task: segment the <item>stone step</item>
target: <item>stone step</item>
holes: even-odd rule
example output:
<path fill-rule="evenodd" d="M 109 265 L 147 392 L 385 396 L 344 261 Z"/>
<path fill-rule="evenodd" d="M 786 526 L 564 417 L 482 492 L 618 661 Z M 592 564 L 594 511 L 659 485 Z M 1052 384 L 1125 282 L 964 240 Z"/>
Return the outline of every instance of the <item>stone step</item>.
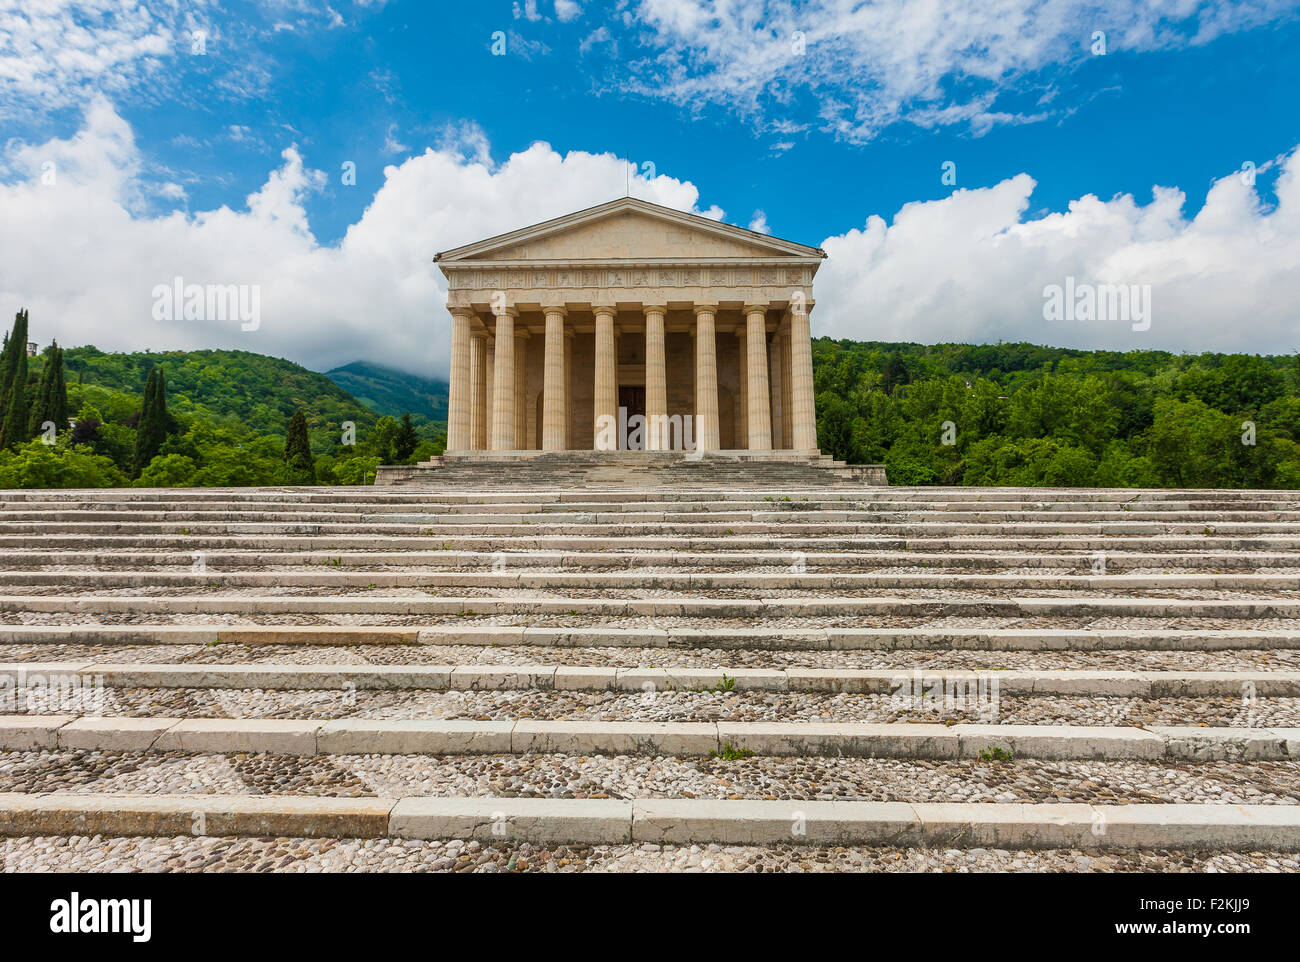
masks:
<path fill-rule="evenodd" d="M 0 595 L 0 613 L 78 613 L 177 614 L 448 615 L 462 617 L 499 615 L 764 619 L 871 616 L 932 617 L 1070 617 L 1205 618 L 1241 620 L 1300 618 L 1300 599 L 1211 600 L 1155 598 L 1032 597 L 957 599 L 914 599 L 885 597 L 763 598 L 720 600 L 689 597 L 650 599 L 564 598 L 533 596 L 504 598 L 482 597 L 449 597 L 425 598 L 360 595 L 340 597 L 262 595 L 112 596 L 86 593 L 74 595 Z"/>
<path fill-rule="evenodd" d="M 1300 590 L 1300 577 L 1290 574 L 1150 574 L 1064 575 L 964 574 L 950 573 L 887 575 L 849 572 L 788 574 L 776 573 L 546 572 L 399 572 L 319 570 L 227 571 L 206 566 L 200 571 L 107 571 L 65 568 L 57 571 L 0 571 L 0 585 L 60 585 L 79 588 L 186 586 L 197 588 L 230 587 L 316 587 L 324 591 L 336 587 L 402 587 L 415 588 L 460 587 L 512 589 L 608 589 L 612 591 L 655 589 L 701 591 L 711 589 L 758 591 L 906 589 L 991 590 L 1169 591 L 1180 589 L 1286 592 Z"/>
<path fill-rule="evenodd" d="M 1300 697 L 1300 671 L 1228 671 L 1224 672 L 1085 670 L 910 671 L 803 668 L 761 669 L 738 667 L 683 668 L 607 667 L 560 665 L 345 665 L 77 662 L 0 662 L 0 700 L 21 698 L 23 689 L 87 685 L 130 688 L 215 688 L 291 690 L 529 690 L 612 691 L 728 690 L 886 694 L 903 691 L 975 687 L 995 689 L 999 695 L 1031 695 L 1151 698 L 1203 697 L 1207 696 Z"/>
<path fill-rule="evenodd" d="M 1187 762 L 1218 760 L 1292 761 L 1300 759 L 1300 728 L 1217 728 L 1193 726 L 1076 726 L 1068 725 L 761 722 L 667 722 L 516 719 L 499 721 L 374 719 L 210 718 L 127 717 L 25 714 L 0 716 L 0 751 L 30 752 L 55 750 L 100 751 L 268 752 L 295 755 L 397 755 L 523 754 L 697 756 L 729 752 L 740 755 L 946 759 L 977 759 L 997 753 L 1020 759 L 1059 760 L 1157 759 Z"/>
<path fill-rule="evenodd" d="M 943 551 L 959 553 L 996 551 L 1077 552 L 1079 556 L 1134 550 L 1183 552 L 1200 556 L 1206 550 L 1274 553 L 1300 550 L 1300 539 L 1276 535 L 1254 538 L 1197 535 L 1128 537 L 1124 536 L 1049 538 L 893 538 L 860 536 L 810 537 L 781 536 L 749 537 L 728 534 L 717 538 L 649 536 L 636 537 L 564 536 L 538 530 L 529 537 L 497 536 L 354 536 L 338 534 L 325 537 L 279 536 L 107 535 L 44 533 L 39 540 L 49 553 L 89 549 L 123 551 L 134 548 L 188 552 L 229 549 L 275 551 L 346 552 L 356 550 L 412 550 L 490 553 L 499 552 L 621 552 L 679 550 L 689 554 L 720 551 L 746 556 L 754 552 L 770 553 L 778 546 L 787 556 L 792 551 L 857 554 L 864 551 L 902 552 L 891 556 L 905 560 L 913 550 L 920 555 Z M 30 549 L 34 539 L 26 535 L 0 535 L 0 549 Z"/>
<path fill-rule="evenodd" d="M 673 514 L 752 512 L 816 515 L 824 511 L 881 514 L 910 513 L 939 516 L 951 513 L 1041 514 L 1046 516 L 1125 517 L 1136 514 L 1160 516 L 1236 512 L 1250 516 L 1273 513 L 1293 513 L 1300 510 L 1300 501 L 1165 500 L 1153 501 L 908 500 L 855 495 L 782 497 L 752 495 L 719 498 L 716 491 L 697 498 L 642 498 L 635 496 L 609 500 L 473 500 L 433 498 L 421 501 L 307 500 L 299 502 L 268 500 L 222 501 L 179 499 L 150 501 L 105 497 L 101 500 L 71 501 L 0 501 L 0 516 L 24 519 L 92 513 L 122 512 L 132 516 L 207 515 L 321 515 L 344 514 L 378 518 L 391 514 L 540 515 L 644 513 Z"/>
<path fill-rule="evenodd" d="M 829 502 L 845 497 L 857 500 L 901 501 L 911 503 L 1114 503 L 1187 502 L 1240 503 L 1273 502 L 1300 506 L 1300 491 L 1276 489 L 1148 489 L 961 487 L 857 487 L 856 491 L 830 492 L 820 486 L 746 484 L 742 482 L 726 490 L 696 489 L 683 483 L 606 491 L 575 487 L 524 488 L 508 491 L 472 485 L 433 486 L 382 491 L 371 486 L 187 489 L 180 499 L 175 488 L 59 489 L 12 490 L 4 492 L 4 503 L 143 503 L 183 501 L 188 504 L 212 502 L 290 504 L 340 503 L 345 504 L 512 503 L 620 502 L 721 501 L 809 498 Z"/>
<path fill-rule="evenodd" d="M 556 551 L 470 552 L 448 551 L 396 552 L 204 551 L 202 559 L 207 568 L 366 568 L 417 567 L 425 571 L 505 566 L 511 569 L 545 568 L 599 570 L 679 567 L 754 569 L 791 566 L 796 560 L 813 572 L 821 568 L 836 570 L 931 567 L 946 568 L 1056 568 L 1090 570 L 1097 559 L 1087 554 L 830 552 L 806 553 L 793 560 L 790 552 L 582 552 Z M 153 552 L 55 551 L 33 548 L 20 551 L 0 551 L 0 569 L 32 569 L 69 566 L 100 570 L 124 567 L 139 570 L 162 566 L 194 566 L 196 551 Z M 1204 568 L 1216 573 L 1257 568 L 1300 568 L 1300 555 L 1277 552 L 1201 552 L 1191 553 L 1106 552 L 1103 560 L 1108 572 L 1123 572 L 1131 568 Z"/>
<path fill-rule="evenodd" d="M 26 794 L 0 793 L 0 835 L 157 836 L 301 837 L 477 840 L 482 843 L 613 845 L 635 843 L 753 845 L 890 845 L 1008 849 L 1294 851 L 1300 848 L 1300 809 L 1292 805 L 1137 804 L 1133 805 L 851 802 L 676 799 L 579 799 L 464 797 L 341 798 L 281 795 L 96 795 L 76 793 Z"/>
<path fill-rule="evenodd" d="M 135 522 L 65 522 L 54 528 L 44 522 L 0 523 L 0 536 L 60 535 L 67 537 L 182 535 L 199 537 L 220 535 L 413 536 L 457 538 L 472 537 L 513 538 L 537 535 L 543 528 L 548 536 L 616 538 L 645 537 L 676 538 L 715 536 L 743 538 L 764 535 L 841 537 L 927 537 L 993 535 L 1004 537 L 1083 535 L 1095 536 L 1208 536 L 1257 535 L 1300 536 L 1300 523 L 1278 522 L 1153 522 L 1035 523 L 1031 522 L 981 523 L 870 523 L 812 522 L 807 519 L 773 522 L 734 521 L 676 521 L 628 523 L 615 519 L 567 524 L 464 521 L 442 521 L 433 516 L 422 516 L 420 520 L 402 524 L 329 522 L 305 523 Z"/>
<path fill-rule="evenodd" d="M 663 628 L 561 628 L 460 625 L 434 628 L 381 626 L 137 625 L 0 625 L 0 645 L 65 644 L 100 645 L 221 645 L 352 646 L 356 645 L 431 646 L 530 646 L 564 648 L 685 648 L 838 651 L 903 650 L 936 651 L 1179 651 L 1300 650 L 1300 625 L 1293 631 L 1160 629 L 1156 630 L 901 628 L 777 628 L 719 629 Z"/>
<path fill-rule="evenodd" d="M 538 511 L 517 510 L 506 512 L 475 505 L 473 510 L 458 506 L 435 510 L 348 511 L 344 510 L 294 511 L 272 510 L 212 511 L 192 507 L 155 511 L 131 510 L 123 507 L 61 511 L 0 511 L 0 522 L 7 524 L 69 526 L 111 522 L 122 525 L 239 524 L 277 525 L 340 524 L 369 526 L 389 524 L 426 525 L 476 524 L 486 527 L 543 523 L 565 526 L 599 524 L 665 524 L 690 525 L 731 523 L 820 524 L 847 523 L 937 525 L 962 523 L 1083 525 L 1096 523 L 1217 525 L 1228 522 L 1257 524 L 1272 523 L 1300 524 L 1300 511 L 1283 510 L 1085 511 L 1011 510 L 919 510 L 898 506 L 889 510 L 846 509 L 842 504 L 811 510 L 775 510 L 758 506 L 735 507 L 701 506 L 688 509 L 645 506 L 590 506 L 590 510 Z"/>

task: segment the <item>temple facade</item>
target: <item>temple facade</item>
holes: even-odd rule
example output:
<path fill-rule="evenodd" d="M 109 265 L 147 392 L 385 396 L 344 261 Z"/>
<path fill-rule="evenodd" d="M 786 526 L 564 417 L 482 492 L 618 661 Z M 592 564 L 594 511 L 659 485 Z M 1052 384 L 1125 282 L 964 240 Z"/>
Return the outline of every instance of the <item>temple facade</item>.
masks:
<path fill-rule="evenodd" d="M 825 252 L 629 197 L 622 199 L 437 254 L 435 260 L 448 281 L 452 334 L 447 454 L 621 450 L 741 451 L 817 455 L 809 315 L 814 277 Z"/>

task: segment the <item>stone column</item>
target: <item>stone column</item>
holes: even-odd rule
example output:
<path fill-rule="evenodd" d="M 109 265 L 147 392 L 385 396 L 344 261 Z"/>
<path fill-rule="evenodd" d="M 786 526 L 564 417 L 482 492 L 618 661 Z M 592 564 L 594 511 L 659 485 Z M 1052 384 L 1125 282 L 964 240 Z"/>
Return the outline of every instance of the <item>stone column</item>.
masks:
<path fill-rule="evenodd" d="M 646 405 L 646 450 L 666 450 L 670 442 L 668 435 L 665 336 L 664 324 L 666 308 L 660 305 L 643 306 L 646 323 L 645 343 Z"/>
<path fill-rule="evenodd" d="M 614 325 L 615 307 L 598 305 L 593 308 L 595 319 L 594 406 L 594 447 L 598 450 L 616 450 L 618 446 L 618 421 L 616 375 L 617 358 L 615 346 Z"/>
<path fill-rule="evenodd" d="M 742 319 L 735 332 L 738 342 L 738 389 L 735 407 L 739 421 L 735 434 L 735 445 L 737 449 L 748 449 L 748 367 L 746 326 Z"/>
<path fill-rule="evenodd" d="M 483 450 L 490 450 L 492 446 L 494 388 L 495 384 L 494 370 L 495 356 L 495 339 L 489 336 L 485 342 L 486 369 L 485 388 L 483 395 L 485 440 Z"/>
<path fill-rule="evenodd" d="M 748 438 L 750 450 L 771 450 L 771 430 L 766 339 L 766 305 L 746 305 L 743 310 L 746 318 L 748 370 L 747 375 L 748 400 L 747 411 L 749 422 Z"/>
<path fill-rule="evenodd" d="M 488 355 L 486 335 L 476 333 L 471 336 L 470 343 L 471 389 L 471 450 L 485 450 L 487 442 L 487 363 Z"/>
<path fill-rule="evenodd" d="M 772 339 L 772 348 L 769 360 L 770 382 L 771 435 L 773 448 L 783 448 L 784 411 L 783 394 L 784 379 L 782 370 L 784 358 L 782 338 L 779 329 Z"/>
<path fill-rule="evenodd" d="M 791 377 L 793 448 L 798 451 L 809 452 L 817 450 L 817 439 L 814 398 L 810 326 L 808 311 L 813 307 L 810 301 L 805 308 L 792 312 L 790 337 L 791 347 Z"/>
<path fill-rule="evenodd" d="M 517 311 L 513 308 L 505 308 L 496 317 L 494 372 L 494 386 L 492 406 L 492 451 L 515 451 L 515 340 L 514 333 Z"/>
<path fill-rule="evenodd" d="M 524 449 L 532 447 L 527 429 L 528 420 L 527 399 L 527 341 L 530 335 L 529 330 L 517 325 L 514 332 L 515 344 L 515 444 L 517 449 Z"/>
<path fill-rule="evenodd" d="M 782 345 L 783 369 L 783 431 L 782 448 L 789 449 L 793 447 L 793 435 L 792 424 L 793 420 L 791 364 L 791 346 L 789 317 L 787 316 L 784 322 L 781 339 Z"/>
<path fill-rule="evenodd" d="M 694 433 L 698 451 L 717 451 L 720 445 L 715 322 L 715 305 L 695 305 L 694 310 L 696 318 L 695 341 L 696 363 L 695 418 Z"/>
<path fill-rule="evenodd" d="M 564 372 L 566 405 L 564 414 L 565 426 L 565 449 L 573 449 L 573 418 L 574 406 L 573 381 L 572 377 L 573 367 L 572 363 L 574 332 L 571 328 L 566 328 L 564 339 Z"/>
<path fill-rule="evenodd" d="M 544 308 L 545 320 L 542 451 L 556 451 L 565 449 L 565 413 L 567 409 L 567 396 L 564 372 L 565 331 L 564 322 L 566 312 L 563 307 L 549 306 Z"/>
<path fill-rule="evenodd" d="M 472 392 L 470 353 L 471 349 L 470 327 L 474 316 L 472 312 L 458 310 L 452 314 L 452 326 L 448 410 L 447 452 L 457 453 L 470 449 L 472 441 L 471 428 L 472 418 L 471 414 Z"/>

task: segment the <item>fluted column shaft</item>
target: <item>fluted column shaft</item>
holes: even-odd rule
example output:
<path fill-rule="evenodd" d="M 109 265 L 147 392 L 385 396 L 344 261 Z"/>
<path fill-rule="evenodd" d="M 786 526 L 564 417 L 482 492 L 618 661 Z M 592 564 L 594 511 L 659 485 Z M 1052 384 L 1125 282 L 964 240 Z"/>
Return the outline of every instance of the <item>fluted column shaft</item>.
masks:
<path fill-rule="evenodd" d="M 771 408 L 771 436 L 773 448 L 783 448 L 784 409 L 783 386 L 783 364 L 784 360 L 782 339 L 779 331 L 773 336 L 769 361 Z"/>
<path fill-rule="evenodd" d="M 736 335 L 738 339 L 738 393 L 736 407 L 739 414 L 739 423 L 735 439 L 735 448 L 740 449 L 749 448 L 748 437 L 748 365 L 746 324 L 742 322 L 736 329 Z"/>
<path fill-rule="evenodd" d="M 447 452 L 459 452 L 468 450 L 472 444 L 471 425 L 471 412 L 472 394 L 470 352 L 470 327 L 473 317 L 472 313 L 458 311 L 452 314 L 452 325 L 448 409 Z"/>
<path fill-rule="evenodd" d="M 487 370 L 488 351 L 487 346 L 487 339 L 484 335 L 476 334 L 470 340 L 471 394 L 470 406 L 471 412 L 471 449 L 482 450 L 486 448 L 488 436 L 487 417 L 487 393 L 488 389 Z"/>
<path fill-rule="evenodd" d="M 790 334 L 791 356 L 791 377 L 793 448 L 800 451 L 811 451 L 817 449 L 816 421 L 815 416 L 810 326 L 808 310 L 800 310 L 792 313 Z"/>
<path fill-rule="evenodd" d="M 787 317 L 782 334 L 783 380 L 783 433 L 782 447 L 788 449 L 793 448 L 793 417 L 791 363 L 791 343 L 789 322 Z"/>
<path fill-rule="evenodd" d="M 671 442 L 668 433 L 668 425 L 665 335 L 665 308 L 661 306 L 645 306 L 644 311 L 646 322 L 645 346 L 646 352 L 645 370 L 646 380 L 646 450 L 666 450 Z"/>
<path fill-rule="evenodd" d="M 566 447 L 565 424 L 565 413 L 567 409 L 567 395 L 564 371 L 565 332 L 564 327 L 565 309 L 557 307 L 545 307 L 545 321 L 543 406 L 542 451 L 561 451 Z"/>
<path fill-rule="evenodd" d="M 515 399 L 514 403 L 515 419 L 515 444 L 517 449 L 524 449 L 532 447 L 528 432 L 527 385 L 527 341 L 530 335 L 528 331 L 517 324 L 514 331 L 515 345 Z"/>
<path fill-rule="evenodd" d="M 748 441 L 750 450 L 767 450 L 771 448 L 770 400 L 766 340 L 766 306 L 745 306 L 748 367 L 747 377 L 748 399 L 747 410 L 749 421 Z"/>
<path fill-rule="evenodd" d="M 695 348 L 696 352 L 695 435 L 697 451 L 717 451 L 720 445 L 715 320 L 713 306 L 705 307 L 695 307 L 696 321 Z"/>
<path fill-rule="evenodd" d="M 616 378 L 616 360 L 614 329 L 614 307 L 595 306 L 594 411 L 594 447 L 599 450 L 618 450 L 618 404 Z"/>
<path fill-rule="evenodd" d="M 573 367 L 572 363 L 574 332 L 571 328 L 566 328 L 564 338 L 564 372 L 566 405 L 564 414 L 565 428 L 565 449 L 573 449 L 574 394 L 573 389 Z"/>
<path fill-rule="evenodd" d="M 515 315 L 509 308 L 498 314 L 496 320 L 494 370 L 494 386 L 492 408 L 492 450 L 497 451 L 515 450 L 515 339 L 514 335 Z"/>

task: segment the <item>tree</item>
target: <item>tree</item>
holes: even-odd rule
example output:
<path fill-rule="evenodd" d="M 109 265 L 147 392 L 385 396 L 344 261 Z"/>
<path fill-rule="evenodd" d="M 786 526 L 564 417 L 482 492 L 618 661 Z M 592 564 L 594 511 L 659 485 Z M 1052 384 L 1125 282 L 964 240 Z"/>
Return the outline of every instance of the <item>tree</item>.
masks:
<path fill-rule="evenodd" d="M 67 429 L 67 399 L 62 366 L 62 351 L 55 343 L 51 348 L 41 374 L 35 401 L 32 407 L 28 422 L 28 437 L 35 437 L 43 432 L 43 425 L 47 422 L 53 423 L 56 432 Z"/>
<path fill-rule="evenodd" d="M 18 310 L 13 329 L 5 341 L 3 353 L 0 353 L 0 419 L 0 446 L 11 446 L 19 440 L 19 435 L 25 435 L 27 426 L 26 403 L 28 317 L 27 310 Z M 9 422 L 9 412 L 14 402 L 15 386 L 19 387 L 16 394 L 21 395 L 22 424 Z"/>
<path fill-rule="evenodd" d="M 18 357 L 13 379 L 9 388 L 9 398 L 3 427 L 0 427 L 0 448 L 11 448 L 28 440 L 27 432 L 28 418 L 27 395 L 28 363 L 25 342 Z"/>
<path fill-rule="evenodd" d="M 882 372 L 881 389 L 886 395 L 891 394 L 895 386 L 908 384 L 910 380 L 907 368 L 898 351 L 889 352 L 889 355 Z"/>
<path fill-rule="evenodd" d="M 420 440 L 412 423 L 410 413 L 406 412 L 402 416 L 398 429 L 393 441 L 393 450 L 395 461 L 399 463 L 406 463 L 414 452 Z"/>
<path fill-rule="evenodd" d="M 163 416 L 159 408 L 165 409 L 165 394 L 160 400 L 160 372 L 158 368 L 151 368 L 146 380 L 141 411 L 136 430 L 136 439 L 133 460 L 134 473 L 137 477 L 143 472 L 158 453 L 166 437 Z"/>
<path fill-rule="evenodd" d="M 285 483 L 306 485 L 316 483 L 315 471 L 309 442 L 305 415 L 300 411 L 296 411 L 290 421 L 284 451 L 285 472 L 284 470 Z"/>

